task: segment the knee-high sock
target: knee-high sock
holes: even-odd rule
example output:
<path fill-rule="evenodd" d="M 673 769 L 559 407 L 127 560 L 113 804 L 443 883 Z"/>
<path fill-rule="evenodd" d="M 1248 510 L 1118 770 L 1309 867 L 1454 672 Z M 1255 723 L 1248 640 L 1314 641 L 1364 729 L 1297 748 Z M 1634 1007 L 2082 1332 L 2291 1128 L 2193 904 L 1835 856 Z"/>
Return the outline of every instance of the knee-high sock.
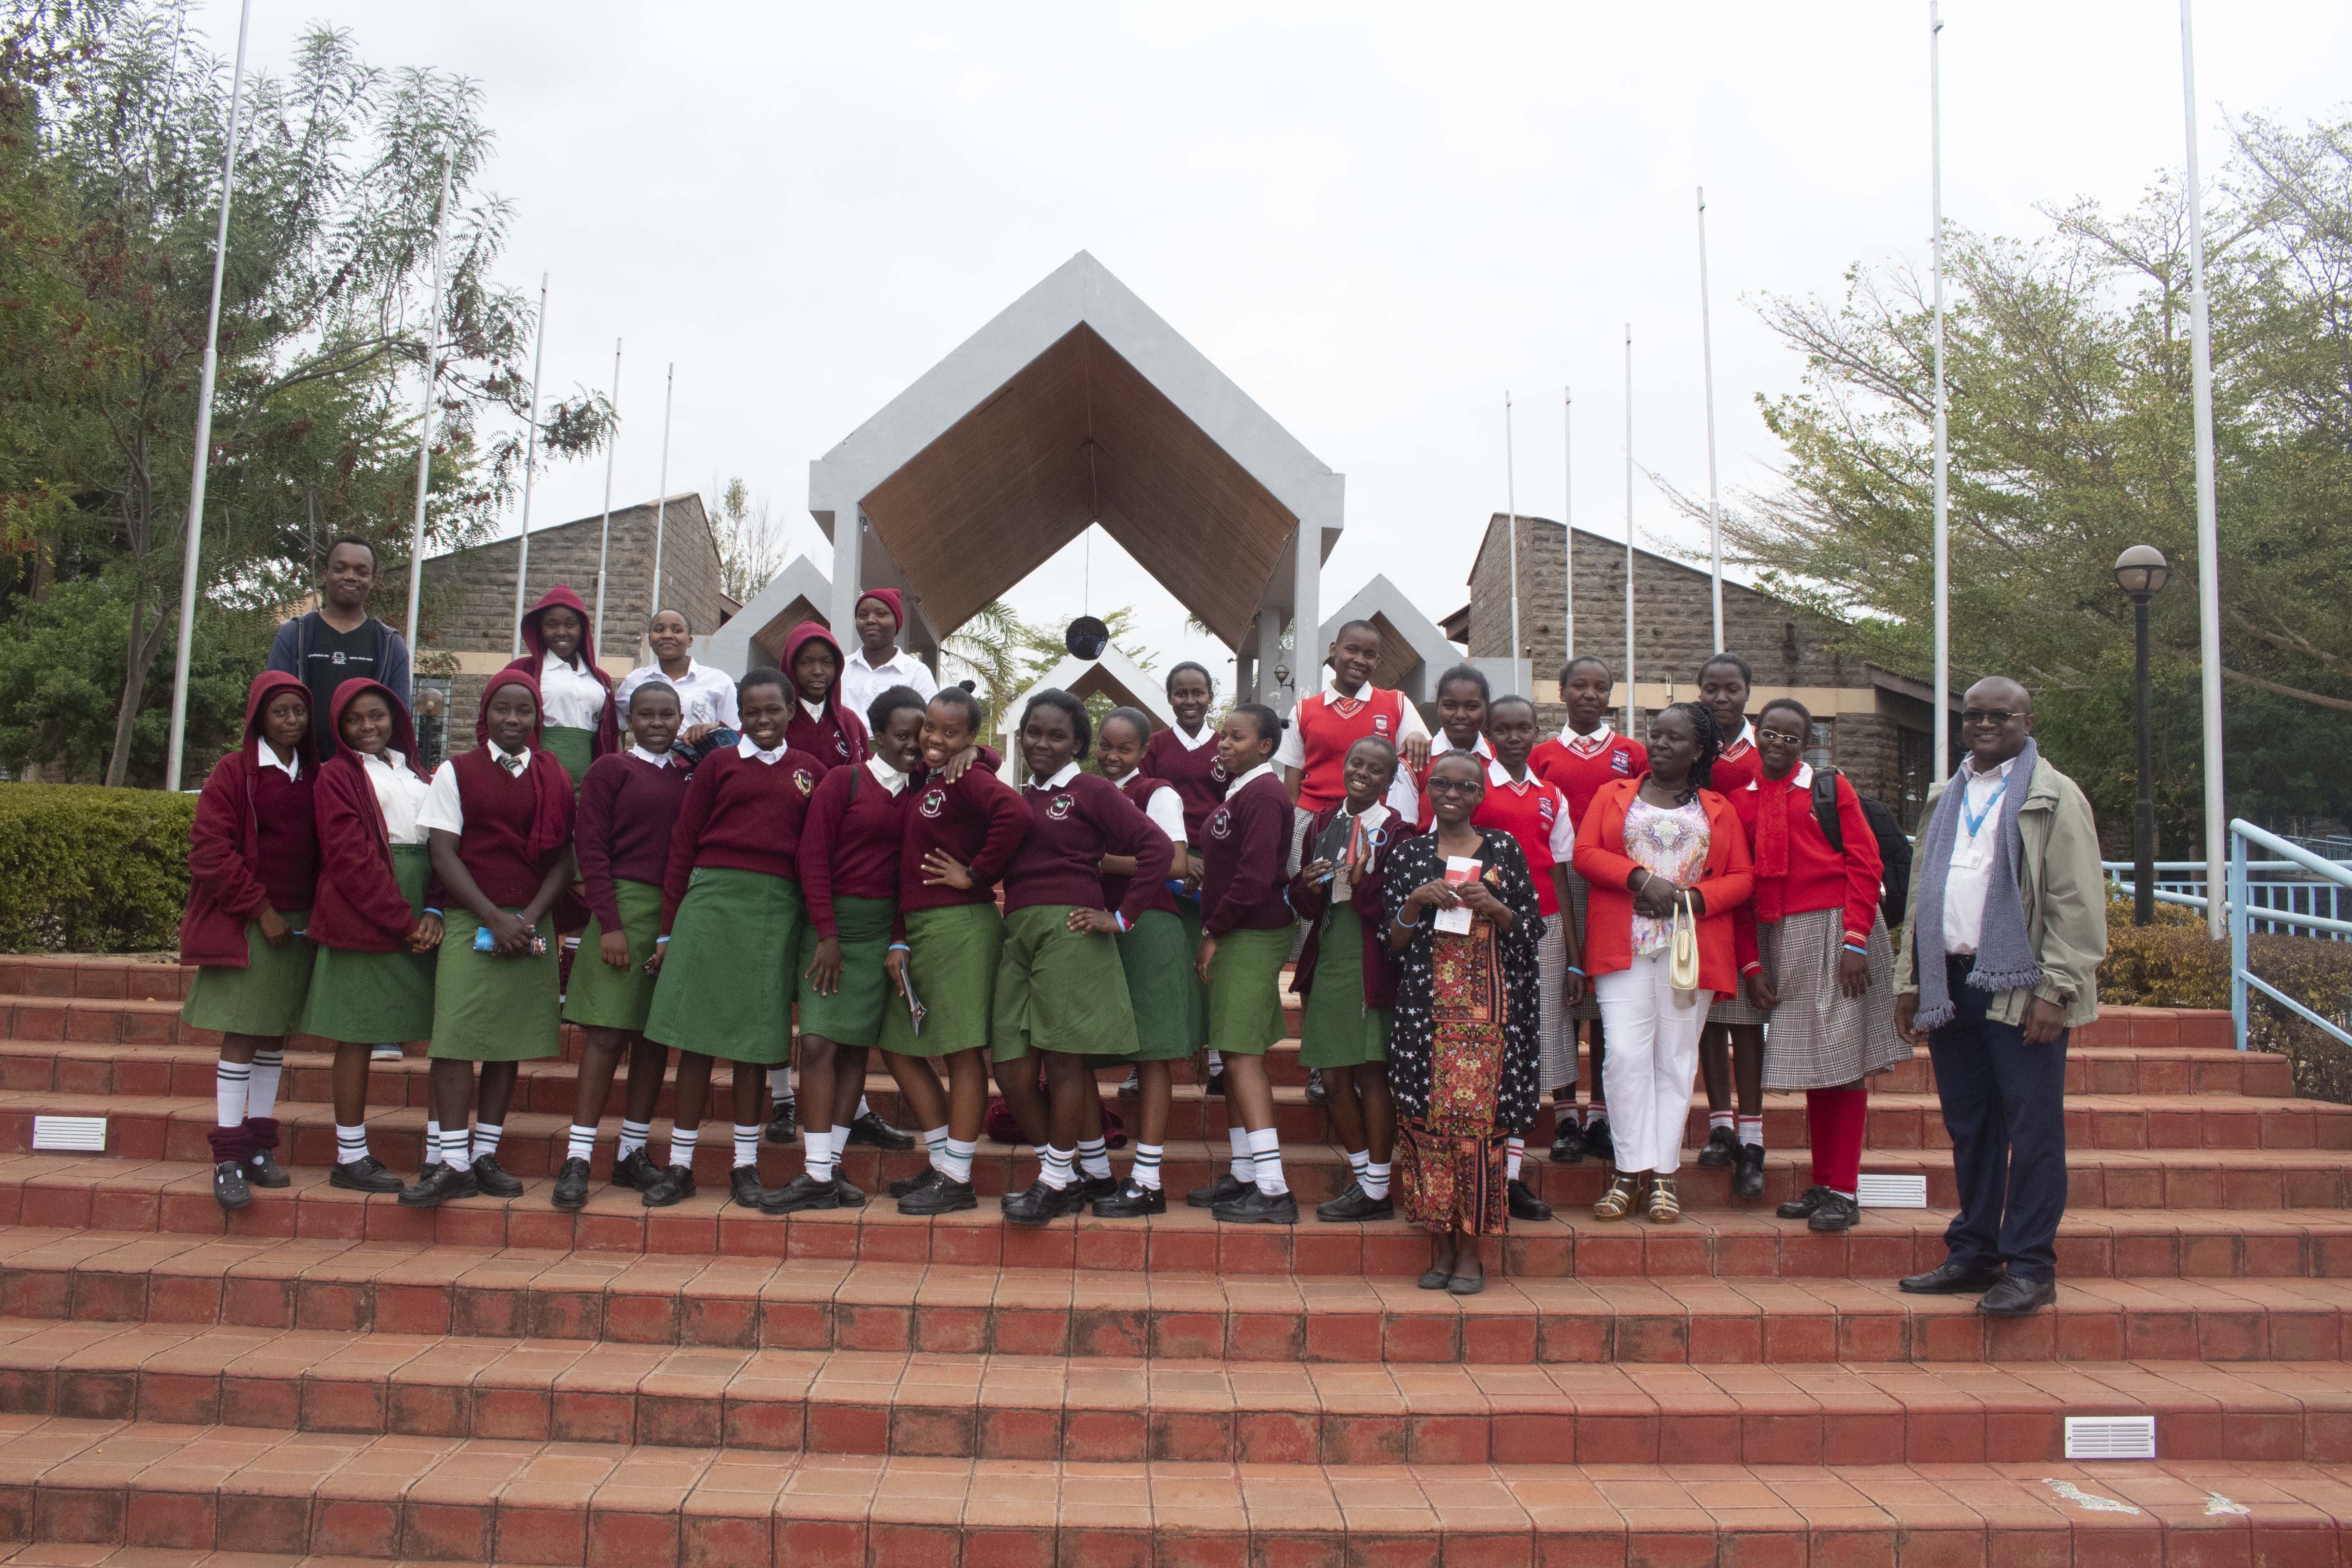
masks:
<path fill-rule="evenodd" d="M 233 1062 L 224 1059 L 215 1064 L 216 1125 L 226 1128 L 241 1128 L 247 1119 L 252 1068 L 250 1064 Z"/>
<path fill-rule="evenodd" d="M 247 1114 L 247 1119 L 272 1118 L 282 1072 L 283 1046 L 274 1045 L 257 1049 L 252 1065 Z"/>

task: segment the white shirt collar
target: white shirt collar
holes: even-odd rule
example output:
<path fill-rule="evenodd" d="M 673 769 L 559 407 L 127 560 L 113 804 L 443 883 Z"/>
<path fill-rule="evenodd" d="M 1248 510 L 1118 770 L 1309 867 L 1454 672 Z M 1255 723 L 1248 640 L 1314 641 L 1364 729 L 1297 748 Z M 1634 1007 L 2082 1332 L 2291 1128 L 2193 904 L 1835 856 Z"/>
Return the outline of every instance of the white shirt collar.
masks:
<path fill-rule="evenodd" d="M 1206 714 L 1197 734 L 1188 734 L 1180 723 L 1169 727 L 1181 744 L 1189 752 L 1195 751 L 1214 741 L 1217 731 L 1216 726 L 1208 722 Z"/>
<path fill-rule="evenodd" d="M 1225 798 L 1230 799 L 1247 784 L 1262 776 L 1273 776 L 1275 770 L 1273 763 L 1269 760 L 1247 771 L 1231 781 L 1225 791 Z"/>
<path fill-rule="evenodd" d="M 1049 778 L 1038 779 L 1032 775 L 1031 787 L 1041 789 L 1058 789 L 1067 784 L 1080 771 L 1076 760 L 1066 763 Z"/>
<path fill-rule="evenodd" d="M 563 659 L 550 650 L 542 652 L 541 668 L 542 672 L 559 670 L 577 675 L 585 674 L 584 659 L 576 661 Z"/>
<path fill-rule="evenodd" d="M 1433 757 L 1457 749 L 1442 729 L 1431 738 L 1430 755 Z M 1471 750 L 1475 753 L 1491 759 L 1494 754 L 1488 738 L 1482 734 L 1475 738 Z"/>
<path fill-rule="evenodd" d="M 1991 769 L 1979 771 L 1972 752 L 1965 759 L 1965 767 L 1969 780 L 1973 781 L 1982 779 L 2003 778 L 2007 776 L 2017 758 L 2011 757 Z"/>
<path fill-rule="evenodd" d="M 790 747 L 788 739 L 772 751 L 761 750 L 747 732 L 740 736 L 735 749 L 740 755 L 747 759 L 755 759 L 766 764 L 772 765 L 781 760 Z"/>
<path fill-rule="evenodd" d="M 255 742 L 258 763 L 264 767 L 274 768 L 283 773 L 291 780 L 299 781 L 300 777 L 300 752 L 299 747 L 294 750 L 290 761 L 281 762 L 266 738 L 257 737 Z"/>
<path fill-rule="evenodd" d="M 1736 751 L 1744 744 L 1752 744 L 1753 728 L 1752 721 L 1744 721 L 1742 729 L 1738 735 L 1725 743 L 1722 749 L 1723 754 L 1728 754 Z"/>
<path fill-rule="evenodd" d="M 869 773 L 894 796 L 908 786 L 908 775 L 900 772 L 877 755 L 868 757 L 864 764 Z"/>
<path fill-rule="evenodd" d="M 799 704 L 811 720 L 821 721 L 825 717 L 828 704 L 822 702 L 813 702 L 803 698 L 799 698 Z"/>
<path fill-rule="evenodd" d="M 1773 781 L 1786 784 L 1790 786 L 1801 790 L 1810 789 L 1813 775 L 1810 763 L 1801 760 L 1786 781 Z M 1758 774 L 1750 780 L 1746 787 L 1750 791 L 1759 792 L 1765 780 L 1759 769 Z"/>
<path fill-rule="evenodd" d="M 1559 734 L 1560 742 L 1565 746 L 1582 754 L 1595 754 L 1607 748 L 1615 734 L 1611 722 L 1604 719 L 1590 735 L 1580 735 L 1566 725 Z"/>
<path fill-rule="evenodd" d="M 1358 700 L 1369 700 L 1377 689 L 1370 680 L 1366 680 L 1352 693 L 1341 691 L 1338 685 L 1336 674 L 1327 669 L 1325 673 L 1324 690 L 1326 695 Z"/>
<path fill-rule="evenodd" d="M 512 756 L 520 758 L 524 765 L 514 772 L 518 778 L 528 770 L 532 751 L 528 745 L 519 751 L 509 752 L 493 741 L 486 739 L 483 743 L 490 754 L 494 763 L 500 763 L 500 759 Z"/>
<path fill-rule="evenodd" d="M 364 764 L 381 766 L 390 771 L 398 772 L 404 768 L 406 762 L 404 754 L 388 747 L 377 753 L 372 754 L 354 752 L 361 757 Z"/>
<path fill-rule="evenodd" d="M 628 754 L 656 768 L 663 768 L 672 765 L 672 756 L 668 753 L 656 753 L 648 751 L 640 745 L 633 743 L 628 750 Z"/>
<path fill-rule="evenodd" d="M 903 647 L 894 645 L 890 658 L 879 664 L 873 663 L 861 642 L 847 657 L 849 660 L 870 671 L 878 672 L 902 668 L 908 656 Z"/>

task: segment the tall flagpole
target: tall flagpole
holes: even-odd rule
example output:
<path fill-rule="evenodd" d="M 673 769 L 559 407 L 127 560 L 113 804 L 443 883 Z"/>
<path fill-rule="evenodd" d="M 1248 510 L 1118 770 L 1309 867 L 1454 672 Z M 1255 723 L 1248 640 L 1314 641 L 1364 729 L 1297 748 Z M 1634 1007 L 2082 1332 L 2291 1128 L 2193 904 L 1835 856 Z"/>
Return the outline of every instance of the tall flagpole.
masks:
<path fill-rule="evenodd" d="M 413 658 L 415 651 L 421 599 L 421 583 L 433 420 L 432 416 L 439 356 L 438 337 L 441 323 L 447 204 L 452 174 L 454 149 L 445 151 L 444 167 L 436 214 L 432 307 L 425 330 L 425 362 L 420 410 L 419 455 L 413 521 L 405 637 Z"/>
<path fill-rule="evenodd" d="M 1636 706 L 1635 648 L 1634 612 L 1635 606 L 1634 570 L 1635 564 L 1633 510 L 1634 488 L 1633 447 L 1633 385 L 1631 322 L 1624 329 L 1625 369 L 1625 409 L 1626 548 L 1624 595 L 1625 673 L 1624 734 L 1633 734 Z"/>
<path fill-rule="evenodd" d="M 1723 652 L 1726 647 L 1722 569 L 1723 565 L 1717 472 L 1716 418 L 1712 374 L 1711 319 L 1708 291 L 1704 186 L 1697 188 L 1698 241 L 1706 437 L 1709 479 L 1709 507 L 1713 632 L 1713 651 Z"/>
<path fill-rule="evenodd" d="M 1507 388 L 1505 395 L 1507 479 L 1507 508 L 1509 545 L 1507 559 L 1511 580 L 1510 606 L 1511 642 L 1509 652 L 1514 689 L 1517 684 L 1517 664 L 1521 656 L 1520 602 L 1519 581 L 1517 569 L 1517 531 L 1511 397 Z"/>
<path fill-rule="evenodd" d="M 216 375 L 216 351 L 230 205 L 240 127 L 242 79 L 251 2 L 245 0 L 241 14 L 224 161 L 224 174 L 211 285 L 207 336 L 202 361 L 183 569 L 164 788 L 176 793 L 181 788 L 194 623 L 198 594 L 201 526 L 208 468 L 212 406 Z"/>
<path fill-rule="evenodd" d="M 605 647 L 604 609 L 606 571 L 608 563 L 611 506 L 614 463 L 617 443 L 617 403 L 620 377 L 623 340 L 616 338 L 613 387 L 609 407 L 614 420 L 614 428 L 607 436 L 607 462 L 596 585 L 595 625 L 596 647 L 601 650 Z"/>
<path fill-rule="evenodd" d="M 518 568 L 516 584 L 514 655 L 519 658 L 524 650 L 520 622 L 524 610 L 528 568 L 529 535 L 535 463 L 536 417 L 541 375 L 549 277 L 543 272 L 541 308 L 535 329 L 535 343 Z"/>
<path fill-rule="evenodd" d="M 2180 14 L 2191 271 L 2192 395 L 2197 499 L 2200 665 L 2203 746 L 2203 796 L 2208 935 L 2218 941 L 2225 935 L 2226 908 L 2220 890 L 2225 887 L 2227 839 L 2222 724 L 2217 504 L 2214 458 L 2210 326 L 2205 276 L 2196 89 L 2190 0 L 2181 0 Z"/>
<path fill-rule="evenodd" d="M 665 418 L 661 456 L 659 494 L 657 499 L 656 534 L 653 566 L 652 596 L 646 611 L 648 620 L 660 610 L 663 547 L 666 521 L 667 473 L 671 431 L 671 412 L 674 402 L 675 363 L 668 367 L 665 402 Z"/>
<path fill-rule="evenodd" d="M 1563 447 L 1563 498 L 1562 517 L 1564 538 L 1563 577 L 1564 581 L 1563 660 L 1575 658 L 1573 582 L 1572 455 L 1572 389 L 1564 386 Z"/>
<path fill-rule="evenodd" d="M 1933 645 L 1933 770 L 1937 781 L 1949 777 L 1949 595 L 1947 392 L 1945 372 L 1944 230 L 1941 186 L 1940 120 L 1940 16 L 1937 0 L 1929 0 L 1931 73 L 1931 182 L 1933 214 L 1934 324 L 1933 331 L 1934 390 Z"/>

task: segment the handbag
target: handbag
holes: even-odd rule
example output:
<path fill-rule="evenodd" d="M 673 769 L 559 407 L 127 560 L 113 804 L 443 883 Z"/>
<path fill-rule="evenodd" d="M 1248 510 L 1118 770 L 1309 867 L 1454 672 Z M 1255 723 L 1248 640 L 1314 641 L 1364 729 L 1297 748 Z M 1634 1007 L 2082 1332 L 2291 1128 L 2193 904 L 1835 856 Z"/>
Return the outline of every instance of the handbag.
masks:
<path fill-rule="evenodd" d="M 1695 993 L 1700 986 L 1700 962 L 1696 941 L 1696 920 L 1689 890 L 1682 889 L 1677 892 L 1673 916 L 1669 979 L 1672 988 L 1679 993 Z"/>

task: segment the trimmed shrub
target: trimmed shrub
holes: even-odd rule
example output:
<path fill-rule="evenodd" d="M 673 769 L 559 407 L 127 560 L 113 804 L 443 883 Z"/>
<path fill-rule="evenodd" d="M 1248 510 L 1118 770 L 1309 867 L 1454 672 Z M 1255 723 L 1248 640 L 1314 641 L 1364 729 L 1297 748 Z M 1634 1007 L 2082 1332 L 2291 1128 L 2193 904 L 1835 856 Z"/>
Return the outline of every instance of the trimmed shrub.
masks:
<path fill-rule="evenodd" d="M 174 948 L 189 885 L 187 857 L 195 796 L 153 791 L 65 784 L 0 784 L 0 952 L 152 952 Z"/>

